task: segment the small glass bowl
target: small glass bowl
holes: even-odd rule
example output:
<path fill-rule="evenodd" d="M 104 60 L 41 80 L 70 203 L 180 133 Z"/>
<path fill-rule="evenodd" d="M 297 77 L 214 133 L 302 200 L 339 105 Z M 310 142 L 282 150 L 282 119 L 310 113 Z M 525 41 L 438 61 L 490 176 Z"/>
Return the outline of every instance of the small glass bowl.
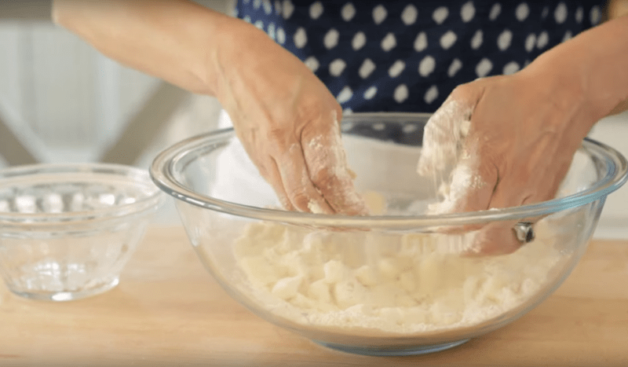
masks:
<path fill-rule="evenodd" d="M 0 272 L 10 290 L 19 296 L 41 300 L 64 301 L 74 300 L 102 293 L 116 286 L 122 269 L 142 238 L 151 214 L 157 210 L 164 200 L 164 196 L 152 183 L 147 172 L 131 167 L 107 164 L 73 164 L 51 165 L 44 164 L 11 168 L 0 171 Z"/>

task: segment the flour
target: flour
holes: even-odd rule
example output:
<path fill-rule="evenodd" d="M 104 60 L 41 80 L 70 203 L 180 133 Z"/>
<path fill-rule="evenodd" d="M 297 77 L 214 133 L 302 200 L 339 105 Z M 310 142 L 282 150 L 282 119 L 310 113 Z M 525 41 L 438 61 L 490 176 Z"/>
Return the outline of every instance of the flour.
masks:
<path fill-rule="evenodd" d="M 307 148 L 306 159 L 308 161 L 309 177 L 317 177 L 322 174 L 328 178 L 334 177 L 334 180 L 325 179 L 327 187 L 319 187 L 320 190 L 326 192 L 333 192 L 333 195 L 324 197 L 333 208 L 344 208 L 357 213 L 364 213 L 364 204 L 362 198 L 357 194 L 353 185 L 353 181 L 354 175 L 348 167 L 346 154 L 342 142 L 338 120 L 335 111 L 332 114 L 332 123 L 329 130 L 320 135 L 313 137 L 309 142 L 304 143 Z M 308 208 L 311 212 L 319 214 L 323 212 L 319 204 L 310 199 L 308 204 Z"/>
<path fill-rule="evenodd" d="M 240 284 L 259 306 L 278 316 L 299 324 L 328 329 L 362 329 L 374 333 L 412 334 L 474 326 L 503 315 L 522 305 L 548 285 L 548 275 L 560 263 L 561 253 L 554 245 L 555 238 L 543 221 L 536 224 L 537 239 L 509 256 L 471 258 L 459 256 L 459 249 L 471 240 L 470 235 L 432 234 L 386 234 L 375 232 L 340 232 L 307 229 L 271 223 L 251 223 L 235 242 L 234 253 L 239 269 L 245 276 L 246 284 Z M 366 193 L 365 198 L 372 213 L 383 214 L 387 208 L 383 197 L 375 193 Z"/>
<path fill-rule="evenodd" d="M 496 257 L 461 257 L 459 251 L 473 242 L 473 234 L 395 234 L 372 231 L 343 232 L 308 229 L 276 223 L 251 223 L 236 241 L 233 248 L 238 270 L 244 280 L 237 286 L 257 306 L 278 317 L 296 324 L 334 331 L 360 330 L 371 335 L 410 334 L 433 332 L 478 326 L 515 311 L 551 285 L 552 272 L 561 267 L 563 257 L 555 244 L 556 239 L 543 220 L 535 225 L 536 239 L 512 254 Z M 428 206 L 429 213 L 449 212 L 470 188 L 480 188 L 484 183 L 473 174 L 471 154 L 464 151 L 464 141 L 470 129 L 470 111 L 462 108 L 455 101 L 449 101 L 436 114 L 426 128 L 426 137 L 418 172 L 444 182 L 439 175 L 450 172 L 450 179 L 440 187 L 441 202 Z M 334 162 L 336 168 L 343 167 L 339 175 L 347 175 L 344 150 L 321 150 L 321 139 L 315 138 L 307 146 L 318 154 L 321 161 Z M 365 193 L 364 198 L 372 215 L 384 215 L 388 210 L 385 198 L 375 193 Z M 321 210 L 313 201 L 308 207 L 314 214 Z M 331 147 L 342 147 L 338 140 Z"/>
<path fill-rule="evenodd" d="M 506 256 L 481 258 L 466 258 L 450 253 L 442 243 L 449 241 L 438 235 L 409 234 L 399 235 L 375 233 L 316 231 L 278 224 L 255 223 L 248 226 L 245 233 L 235 242 L 234 252 L 240 269 L 251 286 L 248 292 L 262 308 L 297 323 L 327 328 L 359 328 L 391 333 L 414 333 L 472 326 L 497 317 L 521 305 L 542 289 L 547 281 L 547 275 L 558 262 L 560 255 L 553 245 L 551 233 L 542 225 L 537 226 L 537 240 L 514 253 Z"/>
<path fill-rule="evenodd" d="M 485 185 L 480 176 L 476 175 L 474 168 L 478 163 L 474 154 L 466 150 L 465 142 L 470 130 L 471 109 L 463 106 L 455 100 L 448 100 L 443 105 L 430 119 L 425 127 L 422 151 L 417 170 L 420 175 L 427 177 L 432 177 L 435 183 L 440 183 L 439 194 L 442 200 L 429 206 L 428 214 L 439 214 L 450 213 L 457 209 L 455 205 L 463 205 L 462 201 L 470 190 L 477 190 Z M 443 177 L 447 171 L 450 171 L 448 180 Z"/>

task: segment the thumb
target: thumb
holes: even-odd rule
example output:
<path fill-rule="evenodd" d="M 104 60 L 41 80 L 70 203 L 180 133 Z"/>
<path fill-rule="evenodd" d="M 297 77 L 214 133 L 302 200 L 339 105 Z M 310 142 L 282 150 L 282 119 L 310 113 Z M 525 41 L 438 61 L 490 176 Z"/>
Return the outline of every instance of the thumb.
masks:
<path fill-rule="evenodd" d="M 443 186 L 442 193 L 443 199 L 429 208 L 430 214 L 437 214 L 471 212 L 488 210 L 493 203 L 495 189 L 498 183 L 499 173 L 497 168 L 488 157 L 463 154 L 465 157 L 459 161 L 452 171 L 451 180 Z M 518 222 L 511 221 L 499 221 L 486 224 L 466 225 L 447 230 L 448 234 L 473 232 L 464 250 L 465 256 L 489 256 L 508 254 L 514 252 L 525 243 L 517 239 L 517 234 L 514 229 Z M 523 197 L 518 195 L 509 197 L 507 201 L 499 203 L 499 208 L 521 205 Z"/>
<path fill-rule="evenodd" d="M 438 214 L 472 212 L 488 209 L 498 178 L 497 168 L 488 161 L 479 157 L 466 155 L 460 160 L 452 170 L 450 179 L 442 183 L 439 190 L 443 200 L 431 205 L 429 209 L 429 214 Z M 468 230 L 471 228 L 464 228 Z"/>
<path fill-rule="evenodd" d="M 450 168 L 457 162 L 462 144 L 469 132 L 472 109 L 473 104 L 466 103 L 463 99 L 458 99 L 452 94 L 434 114 L 430 118 L 426 124 L 424 130 L 422 148 L 417 170 L 420 175 L 425 176 L 436 176 Z"/>

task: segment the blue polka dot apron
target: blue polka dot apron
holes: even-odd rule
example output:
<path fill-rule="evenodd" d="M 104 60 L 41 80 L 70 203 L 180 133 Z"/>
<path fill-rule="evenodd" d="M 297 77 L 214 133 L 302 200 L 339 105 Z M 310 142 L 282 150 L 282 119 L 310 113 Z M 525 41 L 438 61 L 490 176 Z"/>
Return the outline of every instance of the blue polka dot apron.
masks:
<path fill-rule="evenodd" d="M 600 22 L 604 1 L 594 0 L 564 1 L 478 1 L 460 0 L 438 1 L 381 0 L 325 1 L 303 0 L 239 0 L 236 6 L 236 16 L 255 25 L 302 60 L 325 84 L 346 111 L 365 112 L 395 111 L 400 112 L 434 112 L 457 85 L 471 81 L 479 77 L 515 73 L 543 52 Z"/>

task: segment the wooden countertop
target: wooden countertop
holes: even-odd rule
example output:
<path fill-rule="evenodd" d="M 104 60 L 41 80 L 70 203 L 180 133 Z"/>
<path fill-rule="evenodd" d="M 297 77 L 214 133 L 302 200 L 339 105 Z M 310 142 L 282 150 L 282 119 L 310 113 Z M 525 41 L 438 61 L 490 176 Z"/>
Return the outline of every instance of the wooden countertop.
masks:
<path fill-rule="evenodd" d="M 128 366 L 234 366 L 426 366 L 430 365 L 451 366 L 628 366 L 628 241 L 593 241 L 579 265 L 562 287 L 539 307 L 509 326 L 450 350 L 429 355 L 410 357 L 372 357 L 356 356 L 328 350 L 258 318 L 230 298 L 203 268 L 189 244 L 182 228 L 153 227 L 125 269 L 118 287 L 102 295 L 75 302 L 55 303 L 26 300 L 13 295 L 4 286 L 0 286 L 0 366 Z"/>

